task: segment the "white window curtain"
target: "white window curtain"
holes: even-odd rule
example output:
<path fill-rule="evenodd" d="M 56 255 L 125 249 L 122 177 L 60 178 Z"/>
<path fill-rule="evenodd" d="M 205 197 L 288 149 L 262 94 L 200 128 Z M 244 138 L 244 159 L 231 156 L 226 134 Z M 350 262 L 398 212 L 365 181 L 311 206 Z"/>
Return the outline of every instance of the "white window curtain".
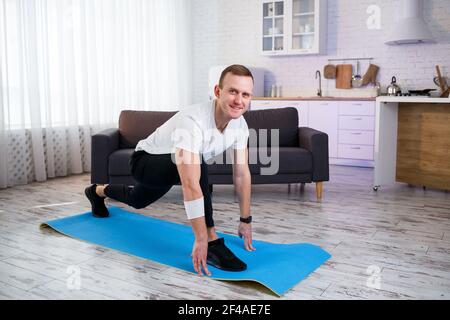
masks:
<path fill-rule="evenodd" d="M 190 0 L 0 0 L 0 188 L 36 181 L 44 181 L 48 178 L 90 171 L 90 135 L 98 129 L 117 125 L 120 111 L 125 109 L 144 110 L 176 110 L 191 103 L 192 81 L 191 61 Z"/>

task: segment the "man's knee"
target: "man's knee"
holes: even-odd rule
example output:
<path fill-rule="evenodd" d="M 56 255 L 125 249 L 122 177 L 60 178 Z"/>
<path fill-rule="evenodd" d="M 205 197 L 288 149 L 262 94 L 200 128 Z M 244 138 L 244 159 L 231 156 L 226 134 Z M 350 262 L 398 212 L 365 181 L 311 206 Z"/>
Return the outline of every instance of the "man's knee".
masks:
<path fill-rule="evenodd" d="M 136 201 L 134 202 L 127 203 L 131 206 L 136 209 L 142 209 L 146 207 L 147 205 L 147 203 L 137 201 L 136 203 Z"/>

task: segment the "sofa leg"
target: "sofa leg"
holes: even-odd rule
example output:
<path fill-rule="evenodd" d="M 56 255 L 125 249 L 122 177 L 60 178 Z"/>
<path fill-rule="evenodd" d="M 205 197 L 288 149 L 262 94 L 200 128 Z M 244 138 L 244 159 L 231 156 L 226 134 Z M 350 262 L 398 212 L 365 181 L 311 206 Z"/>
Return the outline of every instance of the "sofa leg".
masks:
<path fill-rule="evenodd" d="M 323 183 L 321 182 L 316 182 L 316 194 L 317 200 L 320 200 L 322 197 L 322 191 Z"/>

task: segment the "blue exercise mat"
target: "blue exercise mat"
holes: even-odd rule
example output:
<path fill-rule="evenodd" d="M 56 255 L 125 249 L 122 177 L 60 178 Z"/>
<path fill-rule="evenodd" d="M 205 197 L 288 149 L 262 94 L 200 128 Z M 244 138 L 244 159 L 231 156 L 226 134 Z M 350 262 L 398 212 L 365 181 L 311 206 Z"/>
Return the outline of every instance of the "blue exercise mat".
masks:
<path fill-rule="evenodd" d="M 82 214 L 49 221 L 40 226 L 48 226 L 59 232 L 68 236 L 144 258 L 194 273 L 191 256 L 194 235 L 190 226 L 165 221 L 126 211 L 117 207 L 109 207 L 110 217 L 101 219 L 93 217 L 90 212 Z M 255 281 L 262 284 L 280 296 L 310 274 L 332 256 L 318 246 L 305 243 L 285 244 L 275 244 L 256 240 L 252 240 L 256 251 L 250 252 L 246 251 L 243 244 L 243 240 L 236 236 L 218 233 L 219 237 L 225 237 L 225 244 L 241 259 L 247 264 L 247 270 L 240 272 L 232 272 L 224 271 L 208 265 L 213 279 L 237 281 Z"/>

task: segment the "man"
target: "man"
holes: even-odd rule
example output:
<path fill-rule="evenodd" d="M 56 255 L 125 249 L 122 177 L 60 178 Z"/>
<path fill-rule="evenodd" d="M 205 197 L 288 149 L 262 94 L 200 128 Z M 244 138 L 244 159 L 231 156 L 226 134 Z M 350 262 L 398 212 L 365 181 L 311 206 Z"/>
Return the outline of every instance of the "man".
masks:
<path fill-rule="evenodd" d="M 216 98 L 210 102 L 192 106 L 177 113 L 147 138 L 138 142 L 130 161 L 132 174 L 137 183 L 134 187 L 112 184 L 104 186 L 93 185 L 85 189 L 86 195 L 91 203 L 93 215 L 97 217 L 107 217 L 109 213 L 104 203 L 105 196 L 138 208 L 143 208 L 157 200 L 167 193 L 173 185 L 181 182 L 186 213 L 192 226 L 195 237 L 192 253 L 192 260 L 195 271 L 200 275 L 204 272 L 210 276 L 207 264 L 229 271 L 241 271 L 246 269 L 246 265 L 225 246 L 224 239 L 217 236 L 214 225 L 206 161 L 221 153 L 230 147 L 234 148 L 233 171 L 233 179 L 240 206 L 240 222 L 238 228 L 238 236 L 243 237 L 246 250 L 253 252 L 250 208 L 251 177 L 248 165 L 248 155 L 247 144 L 249 133 L 243 114 L 247 111 L 252 97 L 253 85 L 253 76 L 247 68 L 241 65 L 231 65 L 222 72 L 219 83 L 214 90 Z"/>

